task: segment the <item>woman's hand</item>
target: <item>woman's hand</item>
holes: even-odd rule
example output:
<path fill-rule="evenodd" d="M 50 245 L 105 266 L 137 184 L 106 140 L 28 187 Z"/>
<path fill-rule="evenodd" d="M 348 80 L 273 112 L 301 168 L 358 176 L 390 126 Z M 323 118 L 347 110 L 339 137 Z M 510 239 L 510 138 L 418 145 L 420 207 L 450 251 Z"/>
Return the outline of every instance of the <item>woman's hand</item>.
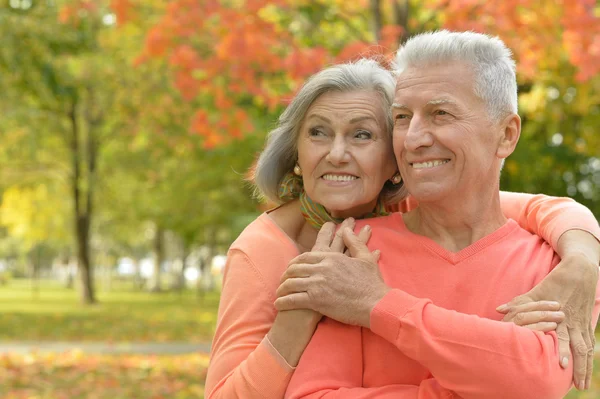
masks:
<path fill-rule="evenodd" d="M 558 323 L 556 330 L 559 342 L 559 360 L 562 367 L 567 368 L 571 352 L 573 356 L 573 363 L 574 383 L 577 389 L 584 390 L 590 387 L 592 373 L 595 342 L 594 332 L 595 326 L 592 322 L 592 318 L 598 282 L 598 264 L 600 257 L 600 243 L 589 233 L 578 230 L 572 230 L 567 232 L 561 237 L 557 251 L 562 260 L 539 284 L 527 293 L 516 297 L 507 304 L 498 308 L 500 313 L 507 313 L 519 306 L 542 301 L 554 301 L 561 304 L 560 310 L 565 314 L 564 320 Z M 518 316 L 522 318 L 527 316 Z"/>
<path fill-rule="evenodd" d="M 322 317 L 321 314 L 310 309 L 297 309 L 293 310 L 283 311 L 278 312 L 274 323 L 268 335 L 269 340 L 273 346 L 285 359 L 292 367 L 296 366 L 305 347 L 308 343 L 318 324 Z M 332 223 L 327 223 L 323 226 L 311 251 L 343 253 L 346 249 L 343 239 L 341 234 L 344 228 L 354 229 L 355 225 L 354 219 L 350 218 L 344 221 L 336 232 L 336 225 Z M 366 244 L 370 238 L 371 230 L 367 228 L 363 228 L 359 234 L 359 238 L 362 243 Z"/>

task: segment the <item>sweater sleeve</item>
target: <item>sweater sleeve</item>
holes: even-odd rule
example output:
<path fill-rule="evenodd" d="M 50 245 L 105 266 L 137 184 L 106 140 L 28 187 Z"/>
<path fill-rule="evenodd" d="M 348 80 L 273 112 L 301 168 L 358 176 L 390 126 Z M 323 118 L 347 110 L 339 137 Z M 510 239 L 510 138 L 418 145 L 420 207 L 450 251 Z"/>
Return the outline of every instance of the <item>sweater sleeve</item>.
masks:
<path fill-rule="evenodd" d="M 515 220 L 524 229 L 541 237 L 555 249 L 562 234 L 569 230 L 577 229 L 586 231 L 593 235 L 600 241 L 600 228 L 597 221 L 591 211 L 586 207 L 569 198 L 563 197 L 553 197 L 540 194 L 536 195 L 521 193 L 506 192 L 502 191 L 500 195 L 501 207 L 505 216 Z"/>
<path fill-rule="evenodd" d="M 507 398 L 522 399 L 542 398 L 546 399 L 563 398 L 571 387 L 572 375 L 572 364 L 567 370 L 559 367 L 557 338 L 554 332 L 545 334 L 512 324 L 461 313 L 436 306 L 430 300 L 417 298 L 397 289 L 393 289 L 376 305 L 371 314 L 371 330 L 393 344 L 405 354 L 428 368 L 440 385 L 453 391 L 463 398 Z M 595 326 L 600 312 L 600 292 L 597 288 L 593 320 Z"/>
<path fill-rule="evenodd" d="M 449 399 L 454 397 L 452 392 L 443 388 L 432 378 L 424 380 L 419 386 L 398 384 L 366 388 L 362 387 L 363 364 L 362 349 L 362 331 L 360 327 L 345 325 L 325 317 L 318 327 L 311 341 L 302 356 L 288 387 L 285 398 L 295 399 L 304 398 L 354 399 Z"/>
<path fill-rule="evenodd" d="M 223 399 L 282 398 L 291 377 L 293 370 L 270 344 L 266 336 L 273 322 L 276 312 L 273 305 L 274 298 L 256 267 L 244 252 L 235 249 L 229 251 L 219 309 L 217 327 L 213 341 L 211 358 L 205 385 L 207 399 Z"/>

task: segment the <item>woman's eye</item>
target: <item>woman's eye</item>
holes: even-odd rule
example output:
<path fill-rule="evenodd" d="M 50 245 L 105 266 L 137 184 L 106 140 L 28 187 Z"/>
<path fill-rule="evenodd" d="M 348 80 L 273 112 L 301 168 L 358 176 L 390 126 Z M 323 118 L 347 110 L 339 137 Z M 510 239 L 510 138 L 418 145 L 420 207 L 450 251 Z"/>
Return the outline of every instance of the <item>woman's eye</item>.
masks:
<path fill-rule="evenodd" d="M 359 130 L 361 131 L 357 131 L 355 135 L 355 138 L 362 139 L 371 139 L 372 137 L 372 133 L 364 130 Z"/>
<path fill-rule="evenodd" d="M 309 131 L 309 136 L 314 137 L 316 137 L 325 136 L 325 132 L 320 128 L 310 128 Z"/>

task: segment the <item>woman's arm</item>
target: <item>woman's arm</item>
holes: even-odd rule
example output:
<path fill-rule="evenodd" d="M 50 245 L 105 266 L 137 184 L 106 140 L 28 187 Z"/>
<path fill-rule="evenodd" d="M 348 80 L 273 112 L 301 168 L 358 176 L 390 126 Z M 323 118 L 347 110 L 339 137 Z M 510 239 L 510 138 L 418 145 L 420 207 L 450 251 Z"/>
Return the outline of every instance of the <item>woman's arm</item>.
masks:
<path fill-rule="evenodd" d="M 556 250 L 559 248 L 559 240 L 566 231 L 573 230 L 579 230 L 586 231 L 600 241 L 600 228 L 596 219 L 588 208 L 567 197 L 553 197 L 540 194 L 528 194 L 500 191 L 501 208 L 505 216 L 514 220 L 524 229 L 543 238 L 547 242 Z"/>
<path fill-rule="evenodd" d="M 558 325 L 560 361 L 563 368 L 568 365 L 572 351 L 574 367 L 574 383 L 579 390 L 590 386 L 593 364 L 594 337 L 590 317 L 593 305 L 600 261 L 600 229 L 594 215 L 585 207 L 572 199 L 506 192 L 500 192 L 501 203 L 504 214 L 508 217 L 514 219 L 525 229 L 540 236 L 550 243 L 562 260 L 553 272 L 529 292 L 515 298 L 498 311 L 510 314 L 506 317 L 513 317 L 510 313 L 516 306 L 536 301 L 549 300 L 559 301 L 566 316 L 564 321 Z"/>
<path fill-rule="evenodd" d="M 219 309 L 218 320 L 205 387 L 207 399 L 283 398 L 284 393 L 300 355 L 313 334 L 318 318 L 315 312 L 302 310 L 298 311 L 282 312 L 276 319 L 276 312 L 273 306 L 275 289 L 270 286 L 247 254 L 239 250 L 230 250 L 225 271 L 224 282 Z"/>

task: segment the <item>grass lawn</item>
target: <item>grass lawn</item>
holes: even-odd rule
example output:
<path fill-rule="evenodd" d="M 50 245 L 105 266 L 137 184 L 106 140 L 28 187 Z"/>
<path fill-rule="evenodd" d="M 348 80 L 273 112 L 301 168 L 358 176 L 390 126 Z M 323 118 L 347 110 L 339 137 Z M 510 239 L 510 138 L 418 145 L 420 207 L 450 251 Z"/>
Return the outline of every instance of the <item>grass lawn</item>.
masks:
<path fill-rule="evenodd" d="M 63 288 L 59 283 L 48 281 L 41 282 L 38 294 L 33 294 L 29 280 L 10 280 L 8 285 L 0 286 L 0 340 L 91 341 L 116 342 L 152 341 L 157 342 L 179 341 L 186 342 L 208 342 L 212 339 L 219 297 L 217 293 L 207 293 L 204 298 L 198 298 L 195 292 L 187 291 L 182 293 L 168 292 L 156 294 L 135 291 L 122 283 L 118 290 L 98 293 L 99 304 L 92 306 L 81 306 L 76 291 Z"/>
<path fill-rule="evenodd" d="M 71 352 L 63 355 L 46 355 L 34 354 L 23 356 L 0 356 L 0 397 L 4 399 L 133 399 L 202 399 L 204 395 L 204 381 L 209 358 L 202 354 L 179 356 L 108 356 L 86 355 L 79 352 Z M 596 399 L 600 397 L 600 355 L 596 362 L 595 380 L 590 392 L 579 393 L 573 389 L 567 399 Z"/>
<path fill-rule="evenodd" d="M 172 399 L 204 398 L 204 382 L 208 360 L 208 355 L 162 356 L 109 356 L 87 355 L 77 352 L 70 352 L 65 354 L 55 355 L 44 354 L 16 355 L 0 355 L 0 398 L 5 399 Z"/>
<path fill-rule="evenodd" d="M 12 280 L 5 286 L 0 286 L 0 340 L 19 340 L 131 342 L 145 341 L 164 342 L 172 341 L 193 342 L 208 342 L 212 337 L 218 302 L 218 293 L 210 293 L 200 300 L 194 292 L 153 294 L 135 291 L 123 284 L 112 292 L 98 292 L 99 305 L 91 306 L 80 306 L 76 291 L 63 288 L 57 283 L 43 281 L 37 296 L 33 295 L 28 281 Z M 167 398 L 180 399 L 203 398 L 208 355 L 202 354 L 167 356 L 153 356 L 131 355 L 111 356 L 91 355 L 75 351 L 64 354 L 0 355 L 0 399 L 160 399 Z M 579 393 L 573 389 L 567 399 L 585 399 L 600 398 L 600 352 L 597 356 L 591 392 Z"/>

